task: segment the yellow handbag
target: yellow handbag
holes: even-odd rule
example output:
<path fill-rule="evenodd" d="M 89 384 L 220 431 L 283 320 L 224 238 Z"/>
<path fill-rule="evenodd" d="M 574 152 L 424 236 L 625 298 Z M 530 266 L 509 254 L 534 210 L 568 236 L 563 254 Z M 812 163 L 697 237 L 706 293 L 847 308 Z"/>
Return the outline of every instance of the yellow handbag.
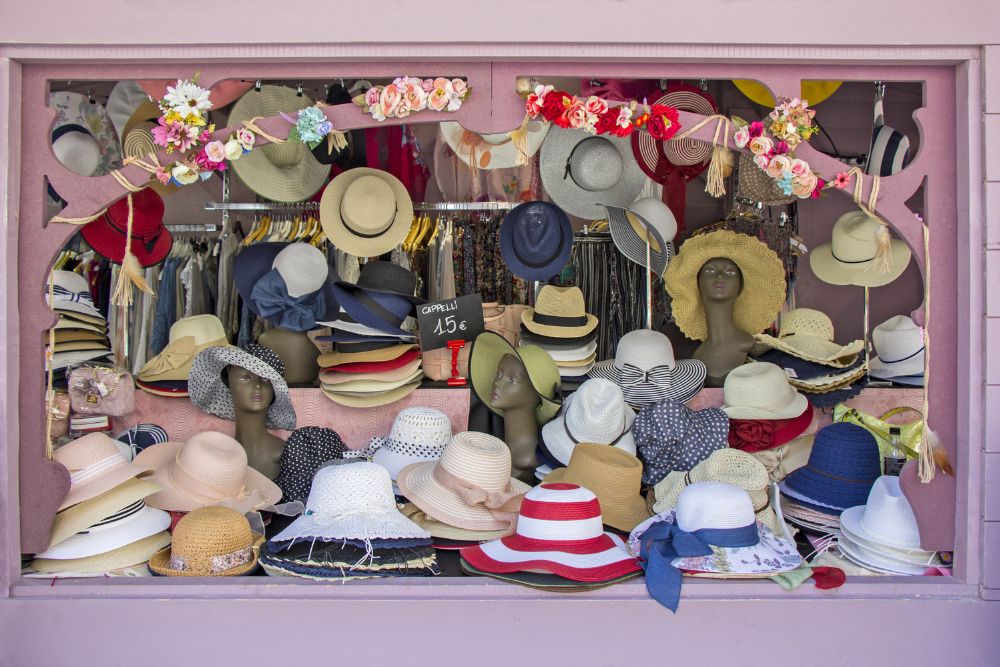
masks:
<path fill-rule="evenodd" d="M 894 427 L 900 428 L 900 445 L 906 454 L 907 458 L 918 458 L 924 426 L 924 419 L 922 413 L 914 408 L 905 406 L 897 407 L 886 412 L 879 418 L 857 409 L 840 403 L 834 407 L 833 418 L 835 422 L 848 422 L 862 427 L 872 433 L 878 443 L 881 459 L 885 457 L 891 450 L 889 428 Z M 896 415 L 912 411 L 920 417 L 915 421 L 899 424 L 885 421 Z"/>

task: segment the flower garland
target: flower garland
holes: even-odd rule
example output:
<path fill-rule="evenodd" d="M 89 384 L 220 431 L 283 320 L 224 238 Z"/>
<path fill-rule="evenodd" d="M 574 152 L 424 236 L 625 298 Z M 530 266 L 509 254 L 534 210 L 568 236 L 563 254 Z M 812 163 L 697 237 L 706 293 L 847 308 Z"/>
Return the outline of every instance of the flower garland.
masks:
<path fill-rule="evenodd" d="M 748 148 L 753 155 L 753 162 L 776 182 L 779 189 L 786 195 L 793 195 L 801 199 L 818 198 L 823 190 L 832 187 L 844 189 L 851 183 L 852 172 L 839 172 L 832 181 L 827 182 L 811 169 L 807 162 L 795 157 L 794 149 L 803 142 L 807 142 L 819 129 L 812 121 L 816 111 L 808 108 L 807 100 L 780 98 L 776 107 L 767 117 L 767 123 L 759 121 L 750 123 L 738 118 L 733 119 L 738 128 L 734 135 L 734 142 L 738 148 Z"/>
<path fill-rule="evenodd" d="M 472 90 L 465 80 L 459 78 L 449 79 L 442 77 L 423 79 L 417 77 L 401 76 L 384 86 L 378 85 L 371 87 L 364 93 L 353 98 L 353 102 L 358 105 L 374 119 L 380 122 L 390 118 L 406 118 L 412 113 L 426 110 L 455 112 L 459 110 L 464 102 L 469 96 Z"/>
<path fill-rule="evenodd" d="M 549 85 L 539 85 L 525 97 L 525 107 L 527 115 L 530 119 L 540 118 L 562 128 L 582 129 L 594 135 L 608 134 L 619 137 L 626 137 L 638 129 L 646 130 L 654 139 L 665 141 L 674 136 L 680 128 L 679 115 L 675 108 L 659 104 L 648 105 L 643 102 L 641 109 L 637 100 L 625 105 L 612 106 L 604 99 L 592 95 L 585 100 Z"/>

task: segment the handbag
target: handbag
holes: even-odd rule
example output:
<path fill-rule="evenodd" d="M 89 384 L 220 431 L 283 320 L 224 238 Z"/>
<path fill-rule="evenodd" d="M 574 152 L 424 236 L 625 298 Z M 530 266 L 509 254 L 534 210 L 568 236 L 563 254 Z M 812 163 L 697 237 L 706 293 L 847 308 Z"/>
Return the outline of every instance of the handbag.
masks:
<path fill-rule="evenodd" d="M 881 458 L 884 459 L 891 451 L 889 428 L 895 427 L 900 429 L 900 438 L 899 443 L 908 459 L 917 458 L 919 454 L 924 426 L 923 414 L 914 408 L 903 406 L 894 408 L 877 417 L 856 408 L 851 407 L 839 402 L 834 408 L 833 417 L 834 422 L 846 422 L 860 426 L 870 432 L 875 438 L 878 444 Z M 913 412 L 920 417 L 912 422 L 898 424 L 885 421 L 891 417 L 907 412 Z"/>
<path fill-rule="evenodd" d="M 70 419 L 70 398 L 67 392 L 61 391 L 52 391 L 52 401 L 47 401 L 47 407 L 51 420 L 51 437 L 56 440 L 67 435 L 69 431 Z"/>
<path fill-rule="evenodd" d="M 768 205 L 787 205 L 799 199 L 794 195 L 785 195 L 774 179 L 756 165 L 751 154 L 747 152 L 741 152 L 738 170 L 738 193 L 755 201 Z"/>
<path fill-rule="evenodd" d="M 93 365 L 82 365 L 71 370 L 68 377 L 68 386 L 71 408 L 74 413 L 88 415 L 103 415 L 115 417 L 123 417 L 135 410 L 134 383 L 130 374 L 117 368 Z"/>

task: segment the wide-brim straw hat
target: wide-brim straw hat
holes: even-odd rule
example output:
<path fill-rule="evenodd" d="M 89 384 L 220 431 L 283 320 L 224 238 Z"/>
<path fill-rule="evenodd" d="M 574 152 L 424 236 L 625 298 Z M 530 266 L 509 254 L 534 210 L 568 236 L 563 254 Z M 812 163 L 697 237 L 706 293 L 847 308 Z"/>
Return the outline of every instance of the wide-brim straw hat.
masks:
<path fill-rule="evenodd" d="M 123 157 L 135 157 L 149 162 L 149 154 L 156 154 L 163 149 L 154 142 L 152 131 L 158 125 L 157 121 L 162 114 L 157 103 L 147 98 L 139 101 L 132 109 L 119 134 L 122 149 Z M 177 191 L 180 186 L 171 184 L 162 184 L 155 178 L 151 178 L 148 186 L 163 196 Z M 111 93 L 119 89 L 119 85 L 127 82 L 120 82 Z"/>
<path fill-rule="evenodd" d="M 459 159 L 474 169 L 490 170 L 515 167 L 527 164 L 532 156 L 538 151 L 549 130 L 550 124 L 539 121 L 529 121 L 526 125 L 524 150 L 519 149 L 512 136 L 514 132 L 507 132 L 484 135 L 469 131 L 456 122 L 447 121 L 440 123 L 440 131 L 447 144 Z"/>
<path fill-rule="evenodd" d="M 159 486 L 145 479 L 134 478 L 127 480 L 102 494 L 57 513 L 50 532 L 49 545 L 50 549 L 65 540 L 95 524 L 119 510 L 132 504 L 160 490 Z"/>
<path fill-rule="evenodd" d="M 334 370 L 324 370 L 319 373 L 320 384 L 335 391 L 342 385 L 348 385 L 345 390 L 353 390 L 353 386 L 370 386 L 360 384 L 369 382 L 390 383 L 402 381 L 413 376 L 414 373 L 420 370 L 422 361 L 420 358 L 415 358 L 404 365 L 392 370 L 357 373 L 347 373 Z"/>
<path fill-rule="evenodd" d="M 672 311 L 677 325 L 690 340 L 705 340 L 708 336 L 708 326 L 698 286 L 698 276 L 703 264 L 714 258 L 727 258 L 738 266 L 742 275 L 743 287 L 736 299 L 733 312 L 734 323 L 740 330 L 752 334 L 760 333 L 773 322 L 786 298 L 786 286 L 784 266 L 778 256 L 767 245 L 755 238 L 727 230 L 720 230 L 689 238 L 683 243 L 677 256 L 669 262 L 664 276 L 667 290 L 672 298 Z"/>
<path fill-rule="evenodd" d="M 820 311 L 808 308 L 800 308 L 790 311 L 782 317 L 781 326 L 777 337 L 766 334 L 755 335 L 756 341 L 770 348 L 780 350 L 799 358 L 837 368 L 843 368 L 852 365 L 864 347 L 864 341 L 859 339 L 844 345 L 834 342 L 834 330 L 832 322 L 828 316 Z"/>
<path fill-rule="evenodd" d="M 57 509 L 61 510 L 81 502 L 92 499 L 149 470 L 152 467 L 141 462 L 128 461 L 117 446 L 116 441 L 104 433 L 97 432 L 85 435 L 56 449 L 54 455 L 54 460 L 68 470 L 71 480 L 70 491 Z"/>
<path fill-rule="evenodd" d="M 568 467 L 556 469 L 545 478 L 544 483 L 565 483 L 576 484 L 592 491 L 599 499 L 603 521 L 607 525 L 622 531 L 631 531 L 637 525 L 651 516 L 641 492 L 642 480 L 642 463 L 633 455 L 621 449 L 589 443 L 581 443 L 574 448 Z"/>
<path fill-rule="evenodd" d="M 330 173 L 330 166 L 321 164 L 312 154 L 304 143 L 297 142 L 258 146 L 230 164 L 232 169 L 248 188 L 265 199 L 280 202 L 298 202 L 308 199 L 321 189 Z M 227 123 L 233 128 L 255 118 L 275 116 L 282 112 L 293 115 L 300 110 L 313 105 L 313 100 L 304 95 L 298 95 L 295 90 L 282 86 L 262 85 L 260 90 L 252 89 L 245 93 L 233 106 Z"/>
<path fill-rule="evenodd" d="M 341 173 L 332 180 L 323 193 L 320 205 L 320 217 L 323 230 L 327 238 L 340 250 L 359 257 L 373 257 L 390 251 L 404 240 L 412 224 L 413 208 L 409 193 L 401 181 L 388 172 L 364 167 L 358 167 Z"/>
<path fill-rule="evenodd" d="M 606 217 L 605 205 L 626 207 L 634 201 L 642 189 L 645 177 L 634 156 L 629 137 L 596 136 L 584 130 L 554 127 L 548 132 L 540 151 L 540 176 L 546 193 L 553 202 L 570 214 L 588 220 L 597 220 Z"/>
<path fill-rule="evenodd" d="M 406 397 L 420 386 L 420 375 L 416 375 L 417 380 L 383 392 L 369 393 L 357 395 L 335 391 L 323 386 L 323 394 L 332 401 L 342 406 L 354 408 L 367 408 L 378 407 L 394 403 Z"/>
<path fill-rule="evenodd" d="M 363 379 L 335 384 L 320 383 L 323 389 L 334 394 L 348 396 L 365 396 L 369 394 L 384 393 L 417 381 L 423 376 L 422 370 L 418 367 L 406 375 L 392 379 Z"/>
<path fill-rule="evenodd" d="M 152 573 L 163 576 L 239 576 L 249 573 L 257 567 L 259 546 L 263 543 L 263 536 L 253 533 L 247 519 L 240 512 L 224 507 L 211 506 L 195 510 L 183 516 L 174 529 L 172 545 L 151 557 L 148 566 Z"/>
<path fill-rule="evenodd" d="M 598 326 L 598 317 L 586 312 L 585 300 L 579 287 L 572 286 L 564 287 L 545 285 L 539 292 L 535 306 L 526 308 L 522 313 L 521 319 L 524 326 L 533 333 L 556 338 L 575 338 L 588 335 Z"/>
<path fill-rule="evenodd" d="M 122 547 L 168 529 L 171 524 L 171 517 L 167 512 L 147 506 L 140 500 L 124 508 L 119 507 L 114 515 L 103 518 L 100 524 L 87 527 L 84 531 L 73 535 L 40 554 L 35 558 L 64 560 L 91 557 Z"/>
<path fill-rule="evenodd" d="M 170 532 L 163 531 L 143 539 L 104 553 L 84 558 L 59 560 L 51 559 L 34 559 L 30 565 L 31 569 L 41 573 L 62 574 L 95 574 L 137 565 L 147 562 L 151 557 L 172 542 Z"/>
<path fill-rule="evenodd" d="M 402 506 L 401 513 L 426 531 L 433 537 L 451 540 L 471 542 L 483 542 L 499 538 L 508 533 L 507 529 L 487 531 L 479 531 L 459 528 L 437 520 L 429 515 L 410 501 Z"/>
<path fill-rule="evenodd" d="M 469 372 L 473 389 L 480 400 L 493 412 L 503 417 L 503 410 L 492 407 L 490 397 L 498 366 L 503 358 L 509 354 L 518 357 L 524 365 L 533 388 L 540 399 L 540 403 L 536 409 L 536 420 L 539 425 L 544 425 L 556 415 L 560 407 L 557 395 L 560 379 L 558 367 L 548 354 L 536 346 L 528 345 L 515 348 L 503 337 L 495 333 L 487 331 L 479 335 L 473 343 L 470 353 Z"/>
<path fill-rule="evenodd" d="M 219 346 L 224 347 L 229 345 L 225 330 L 220 320 L 215 315 L 205 314 L 179 319 L 170 327 L 167 346 L 158 354 L 148 360 L 138 373 L 137 378 L 144 382 L 175 381 L 187 381 L 195 358 L 201 351 L 211 347 Z"/>
<path fill-rule="evenodd" d="M 902 275 L 910 261 L 911 251 L 904 241 L 896 239 L 889 240 L 890 271 L 882 272 L 875 266 L 879 243 L 878 238 L 879 233 L 888 233 L 881 223 L 861 211 L 854 211 L 843 215 L 835 222 L 831 235 L 831 242 L 817 247 L 809 253 L 809 264 L 815 276 L 825 283 L 837 285 L 853 285 L 865 287 L 875 287 L 887 285 Z"/>

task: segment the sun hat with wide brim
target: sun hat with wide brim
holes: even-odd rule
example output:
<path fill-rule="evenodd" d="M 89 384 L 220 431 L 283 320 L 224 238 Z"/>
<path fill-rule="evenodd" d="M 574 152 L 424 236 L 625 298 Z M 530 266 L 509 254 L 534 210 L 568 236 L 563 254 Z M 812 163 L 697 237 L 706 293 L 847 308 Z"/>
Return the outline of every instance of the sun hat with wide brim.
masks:
<path fill-rule="evenodd" d="M 417 349 L 417 345 L 410 343 L 401 343 L 393 346 L 364 352 L 346 353 L 335 351 L 323 353 L 318 357 L 318 365 L 325 369 L 335 368 L 340 365 L 352 363 L 377 362 L 386 362 L 394 360 L 411 351 Z"/>
<path fill-rule="evenodd" d="M 164 224 L 164 203 L 159 194 L 150 188 L 145 188 L 112 203 L 103 215 L 83 226 L 80 233 L 84 240 L 99 254 L 115 263 L 122 263 L 125 256 L 129 215 L 133 217 L 130 248 L 131 253 L 143 268 L 150 267 L 164 260 L 172 248 L 173 238 Z"/>
<path fill-rule="evenodd" d="M 320 384 L 334 389 L 340 385 L 373 381 L 378 382 L 397 382 L 410 377 L 421 368 L 421 359 L 415 358 L 404 365 L 392 370 L 357 373 L 347 373 L 334 370 L 324 370 L 319 373 Z"/>
<path fill-rule="evenodd" d="M 921 548 L 919 530 L 914 513 L 900 486 L 899 477 L 895 476 L 883 475 L 876 480 L 865 504 L 845 509 L 841 515 L 841 528 L 862 546 L 869 546 L 875 550 L 886 550 L 888 555 L 898 551 L 900 556 L 908 555 L 919 559 L 933 557 L 934 553 Z"/>
<path fill-rule="evenodd" d="M 734 323 L 740 330 L 752 334 L 760 333 L 774 321 L 786 298 L 786 286 L 784 266 L 776 253 L 758 239 L 729 230 L 720 230 L 688 238 L 681 246 L 677 256 L 670 261 L 664 275 L 667 290 L 672 300 L 672 310 L 676 323 L 687 338 L 694 340 L 705 340 L 708 336 L 708 326 L 698 284 L 700 271 L 705 263 L 714 258 L 727 258 L 738 266 L 742 275 L 742 288 L 736 299 L 733 312 Z"/>
<path fill-rule="evenodd" d="M 501 574 L 478 569 L 463 559 L 460 559 L 460 567 L 463 573 L 472 576 L 483 576 L 505 582 L 519 585 L 538 590 L 558 593 L 583 592 L 596 590 L 636 578 L 642 575 L 641 571 L 633 572 L 600 582 L 580 582 L 550 573 L 525 571 Z"/>
<path fill-rule="evenodd" d="M 251 572 L 257 567 L 259 546 L 263 541 L 263 536 L 253 533 L 246 517 L 234 510 L 225 507 L 211 506 L 193 510 L 180 519 L 173 531 L 171 546 L 159 552 L 150 558 L 148 566 L 152 573 L 163 576 L 240 576 Z"/>
<path fill-rule="evenodd" d="M 51 559 L 36 559 L 31 562 L 30 568 L 40 573 L 61 574 L 90 574 L 101 573 L 146 563 L 151 557 L 171 543 L 171 534 L 165 530 L 143 539 L 104 553 L 84 558 L 59 560 Z"/>
<path fill-rule="evenodd" d="M 340 405 L 355 408 L 372 408 L 392 404 L 406 397 L 419 387 L 421 382 L 418 380 L 383 392 L 369 393 L 354 395 L 331 390 L 324 387 L 322 391 L 327 398 Z"/>
<path fill-rule="evenodd" d="M 330 167 L 322 164 L 312 155 L 305 144 L 298 142 L 287 142 L 279 144 L 273 143 L 258 147 L 231 163 L 231 168 L 249 189 L 268 200 L 280 202 L 299 202 L 307 199 L 319 191 L 329 177 Z M 250 89 L 233 106 L 228 119 L 228 126 L 235 127 L 255 118 L 275 116 L 282 112 L 293 116 L 298 110 L 313 106 L 313 101 L 307 96 L 297 94 L 295 90 L 282 86 L 262 85 L 260 90 Z"/>
<path fill-rule="evenodd" d="M 67 539 L 110 516 L 120 509 L 127 507 L 160 490 L 159 486 L 145 479 L 132 478 L 95 497 L 58 512 L 54 520 L 49 540 L 50 549 Z"/>
<path fill-rule="evenodd" d="M 800 99 L 808 102 L 810 106 L 814 106 L 824 101 L 840 88 L 844 81 L 802 80 L 800 90 Z M 777 103 L 772 93 L 761 83 L 755 80 L 734 79 L 733 83 L 742 94 L 756 104 L 770 108 L 776 107 Z"/>
<path fill-rule="evenodd" d="M 674 253 L 672 242 L 678 230 L 678 224 L 672 212 L 658 198 L 646 197 L 633 202 L 628 208 L 607 206 L 609 228 L 616 248 L 631 261 L 644 267 L 648 267 L 658 276 L 662 275 Z M 647 262 L 647 243 L 649 253 Z"/>
<path fill-rule="evenodd" d="M 409 193 L 401 181 L 388 172 L 359 166 L 341 173 L 332 180 L 323 193 L 320 205 L 320 217 L 323 230 L 326 236 L 335 247 L 349 254 L 361 257 L 373 257 L 390 251 L 404 240 L 412 224 L 413 208 Z"/>
<path fill-rule="evenodd" d="M 104 106 L 85 95 L 70 91 L 57 91 L 49 94 L 49 107 L 54 110 L 56 118 L 54 130 L 64 125 L 75 125 L 84 128 L 94 139 L 99 149 L 99 163 L 92 175 L 97 176 L 109 174 L 112 170 L 121 167 L 122 159 L 116 132 Z"/>
<path fill-rule="evenodd" d="M 809 264 L 815 276 L 825 283 L 836 285 L 853 285 L 867 287 L 877 287 L 887 285 L 900 277 L 909 264 L 911 252 L 906 243 L 898 239 L 889 239 L 889 271 L 883 272 L 876 267 L 876 260 L 879 248 L 878 234 L 889 233 L 883 224 L 861 211 L 854 211 L 843 215 L 835 222 L 831 234 L 831 242 L 816 247 L 809 253 Z"/>
<path fill-rule="evenodd" d="M 161 352 L 148 360 L 137 374 L 137 379 L 145 383 L 169 381 L 178 381 L 187 382 L 194 359 L 204 349 L 217 346 L 230 346 L 225 330 L 220 320 L 214 314 L 203 314 L 179 319 L 171 325 L 168 336 L 168 344 Z"/>
<path fill-rule="evenodd" d="M 755 335 L 756 341 L 770 348 L 780 350 L 799 358 L 837 368 L 843 368 L 852 365 L 864 346 L 864 341 L 859 339 L 842 346 L 834 342 L 834 329 L 831 319 L 823 312 L 808 308 L 798 308 L 790 311 L 782 317 L 780 330 L 777 337 L 766 334 Z"/>
<path fill-rule="evenodd" d="M 280 358 L 269 348 L 253 343 L 243 348 L 223 346 L 206 348 L 196 355 L 189 374 L 188 387 L 192 403 L 205 412 L 232 421 L 236 420 L 236 412 L 231 391 L 222 376 L 222 370 L 229 366 L 244 368 L 269 381 L 273 389 L 274 399 L 267 412 L 267 427 L 273 429 L 294 430 L 296 423 L 296 415 L 290 399 L 287 385 L 283 377 L 284 369 Z"/>
<path fill-rule="evenodd" d="M 97 523 L 51 547 L 41 554 L 37 554 L 35 558 L 64 560 L 90 557 L 122 547 L 168 529 L 171 523 L 171 517 L 167 512 L 146 506 L 141 499 L 125 507 L 119 508 L 112 514 L 103 518 Z"/>
<path fill-rule="evenodd" d="M 151 469 L 152 467 L 141 462 L 128 461 L 117 446 L 116 441 L 104 433 L 89 433 L 56 449 L 53 456 L 54 460 L 66 468 L 70 476 L 70 490 L 57 509 L 62 510 L 78 503 L 94 498 Z"/>
<path fill-rule="evenodd" d="M 490 397 L 499 364 L 506 355 L 515 355 L 523 364 L 533 387 L 541 402 L 536 409 L 536 420 L 539 425 L 543 425 L 552 419 L 559 410 L 561 402 L 557 397 L 557 391 L 560 383 L 558 367 L 549 355 L 540 348 L 530 345 L 514 348 L 508 341 L 498 334 L 488 331 L 479 335 L 473 343 L 469 359 L 469 373 L 473 389 L 479 399 L 493 412 L 503 417 L 503 410 L 492 408 Z"/>
<path fill-rule="evenodd" d="M 792 472 L 781 482 L 780 489 L 797 501 L 806 503 L 816 509 L 839 514 L 847 508 L 865 504 L 875 481 L 880 477 L 881 465 L 878 444 L 874 436 L 864 428 L 851 423 L 839 422 L 822 427 L 816 434 L 807 465 Z"/>
<path fill-rule="evenodd" d="M 508 533 L 506 529 L 487 531 L 478 531 L 459 528 L 442 522 L 432 517 L 411 502 L 404 504 L 400 510 L 404 515 L 423 529 L 430 533 L 432 537 L 463 542 L 483 542 L 499 538 Z"/>
<path fill-rule="evenodd" d="M 707 168 L 713 149 L 711 142 L 689 139 L 671 139 L 664 141 L 655 140 L 648 132 L 632 132 L 632 145 L 637 161 L 647 176 L 659 183 L 666 183 L 675 172 L 683 179 L 682 183 L 692 179 Z M 718 112 L 718 106 L 712 96 L 698 87 L 682 83 L 671 83 L 666 91 L 650 104 L 666 105 L 679 110 L 710 116 Z"/>
<path fill-rule="evenodd" d="M 884 554 L 867 546 L 858 543 L 842 533 L 837 540 L 837 548 L 841 555 L 847 560 L 866 569 L 885 574 L 916 576 L 922 575 L 931 564 L 916 564 Z"/>
<path fill-rule="evenodd" d="M 422 370 L 417 369 L 409 375 L 397 380 L 362 380 L 351 382 L 331 385 L 327 384 L 320 384 L 327 393 L 342 397 L 357 397 L 364 398 L 378 394 L 382 394 L 419 381 L 423 376 Z"/>
<path fill-rule="evenodd" d="M 514 139 L 514 132 L 497 133 L 484 135 L 469 131 L 456 122 L 447 121 L 440 123 L 440 132 L 451 149 L 464 163 L 475 169 L 489 170 L 514 167 L 525 165 L 539 149 L 548 132 L 550 125 L 539 121 L 530 121 L 526 124 L 523 146 L 519 148 Z"/>
<path fill-rule="evenodd" d="M 570 257 L 573 241 L 573 231 L 569 219 L 560 207 L 552 203 L 541 201 L 532 201 L 520 204 L 511 210 L 503 219 L 500 229 L 500 247 L 503 260 L 514 275 L 527 281 L 545 281 L 560 273 Z"/>
<path fill-rule="evenodd" d="M 609 205 L 625 207 L 632 203 L 642 190 L 645 177 L 634 156 L 629 138 L 604 135 L 596 136 L 584 130 L 552 127 L 546 137 L 540 151 L 540 175 L 546 193 L 552 201 L 569 214 L 588 220 L 602 219 L 606 215 L 604 206 Z"/>
<path fill-rule="evenodd" d="M 562 287 L 551 285 L 544 285 L 539 292 L 534 307 L 526 308 L 522 313 L 521 319 L 524 326 L 533 333 L 556 338 L 576 338 L 590 334 L 598 326 L 598 318 L 592 314 L 587 313 L 583 294 L 579 287 L 573 286 Z"/>

